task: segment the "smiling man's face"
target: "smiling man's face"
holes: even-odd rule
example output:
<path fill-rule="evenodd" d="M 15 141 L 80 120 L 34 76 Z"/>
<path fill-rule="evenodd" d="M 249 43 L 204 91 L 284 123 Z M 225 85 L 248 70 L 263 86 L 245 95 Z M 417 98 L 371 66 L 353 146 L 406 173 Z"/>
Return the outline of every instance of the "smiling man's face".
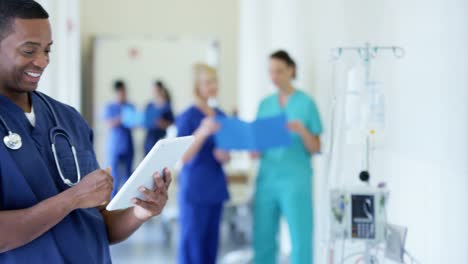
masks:
<path fill-rule="evenodd" d="M 0 40 L 0 92 L 4 94 L 7 93 L 22 93 L 34 91 L 38 87 L 38 83 L 44 71 L 49 63 L 49 55 L 52 42 L 52 37 L 50 24 L 48 19 L 15 19 L 13 25 L 12 29 L 4 38 Z"/>

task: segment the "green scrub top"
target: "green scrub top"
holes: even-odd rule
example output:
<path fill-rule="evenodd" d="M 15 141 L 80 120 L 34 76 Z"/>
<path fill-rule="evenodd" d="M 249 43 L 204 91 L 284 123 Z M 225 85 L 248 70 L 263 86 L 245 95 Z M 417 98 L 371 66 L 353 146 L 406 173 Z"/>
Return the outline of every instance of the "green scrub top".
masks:
<path fill-rule="evenodd" d="M 259 172 L 257 180 L 257 185 L 279 185 L 297 190 L 300 188 L 310 189 L 312 173 L 311 155 L 306 148 L 301 138 L 297 133 L 293 133 L 292 138 L 292 143 L 286 147 L 272 149 L 262 153 Z M 288 121 L 300 121 L 313 135 L 320 135 L 322 132 L 322 126 L 319 113 L 314 100 L 305 93 L 296 89 L 290 96 L 285 106 L 281 107 L 278 93 L 269 96 L 262 101 L 258 109 L 257 118 L 261 118 L 278 115 L 282 113 L 286 114 Z"/>

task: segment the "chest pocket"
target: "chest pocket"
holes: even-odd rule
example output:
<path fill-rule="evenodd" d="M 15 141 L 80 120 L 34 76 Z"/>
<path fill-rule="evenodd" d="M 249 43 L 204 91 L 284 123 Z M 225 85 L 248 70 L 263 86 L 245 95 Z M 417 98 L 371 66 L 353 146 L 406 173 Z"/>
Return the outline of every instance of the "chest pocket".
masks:
<path fill-rule="evenodd" d="M 77 182 L 77 169 L 74 156 L 70 147 L 65 140 L 59 140 L 56 145 L 58 161 L 61 170 L 65 178 L 70 180 L 73 182 Z M 75 145 L 76 151 L 76 156 L 78 164 L 80 169 L 81 177 L 82 178 L 86 175 L 95 170 L 97 166 L 95 161 L 94 156 L 90 150 L 84 150 L 79 148 Z"/>
<path fill-rule="evenodd" d="M 60 155 L 59 161 L 62 172 L 64 175 L 64 177 L 76 182 L 77 176 L 77 171 L 74 157 L 70 150 L 64 154 Z M 77 160 L 80 168 L 81 178 L 98 168 L 95 167 L 95 161 L 91 152 L 89 151 L 81 151 L 77 150 Z"/>

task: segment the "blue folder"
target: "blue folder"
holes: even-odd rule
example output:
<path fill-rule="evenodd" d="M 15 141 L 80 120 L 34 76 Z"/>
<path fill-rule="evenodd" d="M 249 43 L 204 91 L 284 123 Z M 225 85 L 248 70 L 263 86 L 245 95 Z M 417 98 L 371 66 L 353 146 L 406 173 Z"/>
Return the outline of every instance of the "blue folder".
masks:
<path fill-rule="evenodd" d="M 140 127 L 144 125 L 145 121 L 145 115 L 134 108 L 132 107 L 123 107 L 122 112 L 122 123 L 124 127 L 131 128 Z"/>
<path fill-rule="evenodd" d="M 261 152 L 269 149 L 288 146 L 292 141 L 290 132 L 287 127 L 287 117 L 283 114 L 281 115 L 259 119 L 249 123 L 232 117 L 218 118 L 217 119 L 221 126 L 220 130 L 215 135 L 216 144 L 218 148 L 226 150 L 238 150 L 259 151 Z"/>

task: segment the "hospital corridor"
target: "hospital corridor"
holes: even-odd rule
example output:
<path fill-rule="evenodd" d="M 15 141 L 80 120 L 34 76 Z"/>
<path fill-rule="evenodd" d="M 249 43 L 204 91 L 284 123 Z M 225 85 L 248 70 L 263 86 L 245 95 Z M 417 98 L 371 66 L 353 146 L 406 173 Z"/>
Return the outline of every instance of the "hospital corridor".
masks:
<path fill-rule="evenodd" d="M 468 103 L 468 0 L 177 0 L 0 0 L 0 203 L 0 263 L 193 264 L 468 264 L 468 253 Z"/>

